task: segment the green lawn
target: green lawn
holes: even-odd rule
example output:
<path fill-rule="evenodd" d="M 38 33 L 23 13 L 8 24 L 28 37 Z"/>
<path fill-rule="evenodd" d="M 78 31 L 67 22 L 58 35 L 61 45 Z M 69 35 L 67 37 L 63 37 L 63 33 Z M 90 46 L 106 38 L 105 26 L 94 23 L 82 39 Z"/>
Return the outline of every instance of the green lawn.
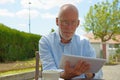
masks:
<path fill-rule="evenodd" d="M 17 74 L 31 71 L 35 71 L 35 59 L 30 59 L 32 60 L 22 61 L 18 61 L 10 63 L 0 63 L 0 76 L 10 75 L 13 74 Z"/>
<path fill-rule="evenodd" d="M 1 73 L 0 71 L 0 76 L 3 76 L 16 74 L 28 72 L 35 71 L 35 68 L 28 68 L 24 69 L 21 69 L 8 71 L 3 72 Z"/>

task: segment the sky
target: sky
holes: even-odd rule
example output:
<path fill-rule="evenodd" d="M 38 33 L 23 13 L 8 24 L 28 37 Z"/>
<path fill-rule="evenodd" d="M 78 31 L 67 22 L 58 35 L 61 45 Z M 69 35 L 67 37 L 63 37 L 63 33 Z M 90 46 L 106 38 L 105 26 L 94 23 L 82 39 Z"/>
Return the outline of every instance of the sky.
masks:
<path fill-rule="evenodd" d="M 78 8 L 79 12 L 80 25 L 79 26 L 77 29 L 76 33 L 80 35 L 87 33 L 84 30 L 83 26 L 81 26 L 84 22 L 84 18 L 85 16 L 88 12 L 90 7 L 99 2 L 103 1 L 105 0 L 0 0 L 0 23 L 2 23 L 13 29 L 15 29 L 21 31 L 28 32 L 28 34 L 30 29 L 30 32 L 31 33 L 41 35 L 45 35 L 50 33 L 51 31 L 51 29 L 57 30 L 58 28 L 58 26 L 56 26 L 55 20 L 57 16 L 60 6 L 64 4 L 69 3 L 73 4 Z M 29 19 L 30 21 L 30 28 L 29 27 Z M 28 3 L 30 2 L 31 4 Z M 30 13 L 28 12 L 30 11 Z M 30 15 L 30 19 L 29 17 Z M 30 10 L 29 9 L 30 7 Z"/>

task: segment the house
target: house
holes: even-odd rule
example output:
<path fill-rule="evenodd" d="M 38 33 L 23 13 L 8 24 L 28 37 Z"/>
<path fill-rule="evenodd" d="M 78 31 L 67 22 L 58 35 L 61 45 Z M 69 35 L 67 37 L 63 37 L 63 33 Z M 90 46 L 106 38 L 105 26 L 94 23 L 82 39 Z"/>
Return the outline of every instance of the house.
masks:
<path fill-rule="evenodd" d="M 96 52 L 97 59 L 98 58 L 103 58 L 102 54 L 102 43 L 100 39 L 95 39 L 93 34 L 91 33 L 87 33 L 89 34 L 84 34 L 84 36 L 86 36 L 89 40 Z M 108 42 L 107 40 L 105 44 L 107 45 L 103 48 L 103 50 L 106 50 L 105 53 L 106 51 L 106 59 L 108 60 L 110 55 L 114 54 L 116 51 L 115 45 L 118 44 L 116 45 L 120 45 L 120 35 L 116 35 L 118 36 L 115 36 L 117 40 L 112 40 L 111 38 Z M 105 49 L 105 48 L 106 48 L 107 49 Z"/>

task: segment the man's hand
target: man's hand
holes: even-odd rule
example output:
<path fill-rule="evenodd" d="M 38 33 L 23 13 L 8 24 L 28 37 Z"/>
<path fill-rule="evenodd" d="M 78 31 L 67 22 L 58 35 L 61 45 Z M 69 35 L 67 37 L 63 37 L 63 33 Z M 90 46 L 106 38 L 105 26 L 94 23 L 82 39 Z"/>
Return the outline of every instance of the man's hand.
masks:
<path fill-rule="evenodd" d="M 79 60 L 77 64 L 73 67 L 72 68 L 69 62 L 66 62 L 64 69 L 64 72 L 61 72 L 61 76 L 60 74 L 61 78 L 67 79 L 70 79 L 74 77 L 78 76 L 84 73 L 88 70 L 89 70 L 90 66 L 90 65 L 85 62 L 86 61 Z"/>
<path fill-rule="evenodd" d="M 96 75 L 94 73 L 85 73 L 86 78 L 92 78 Z"/>

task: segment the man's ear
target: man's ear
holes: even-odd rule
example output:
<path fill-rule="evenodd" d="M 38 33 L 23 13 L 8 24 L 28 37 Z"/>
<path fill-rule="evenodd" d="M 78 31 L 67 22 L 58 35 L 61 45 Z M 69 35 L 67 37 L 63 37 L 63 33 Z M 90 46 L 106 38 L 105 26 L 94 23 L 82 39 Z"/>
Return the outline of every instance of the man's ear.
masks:
<path fill-rule="evenodd" d="M 56 18 L 56 24 L 58 27 L 58 18 Z"/>

